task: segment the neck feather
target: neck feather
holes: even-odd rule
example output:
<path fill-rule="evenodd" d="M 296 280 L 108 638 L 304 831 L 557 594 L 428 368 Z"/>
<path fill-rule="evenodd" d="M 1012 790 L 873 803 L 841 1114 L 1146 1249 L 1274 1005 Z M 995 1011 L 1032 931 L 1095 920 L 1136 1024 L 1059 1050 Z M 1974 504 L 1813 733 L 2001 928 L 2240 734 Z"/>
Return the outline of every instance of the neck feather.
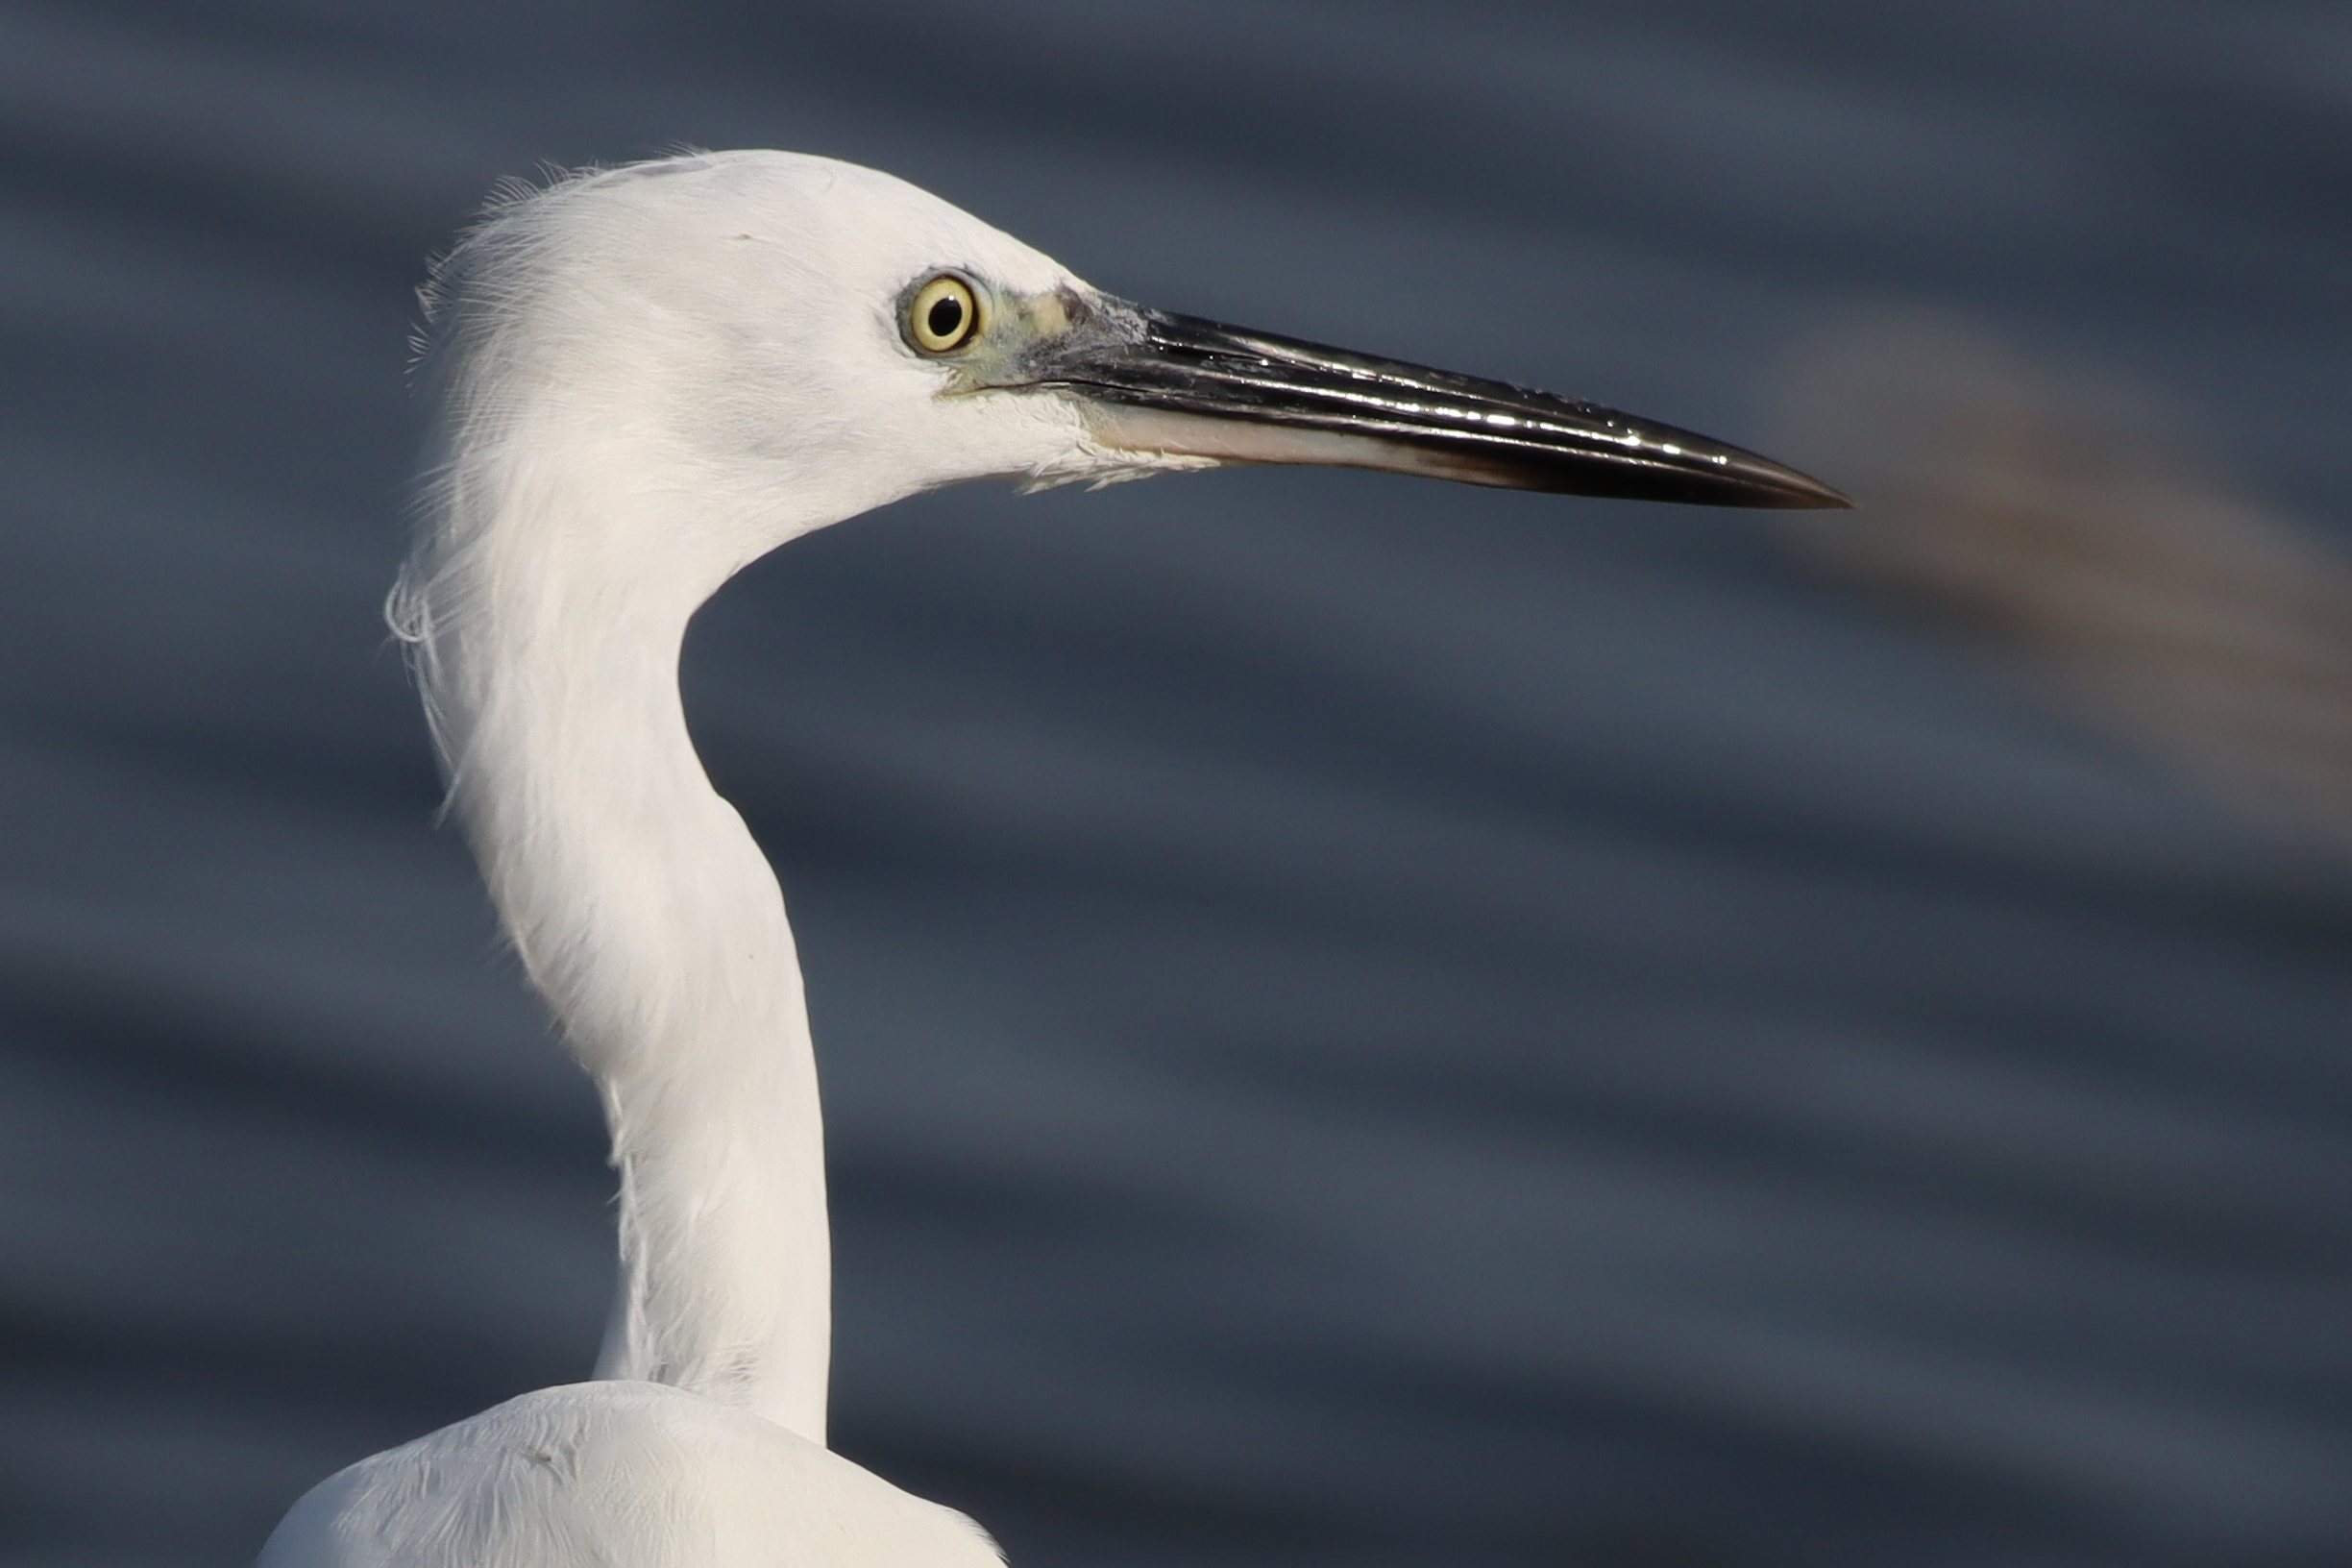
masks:
<path fill-rule="evenodd" d="M 452 782 L 452 806 L 468 833 L 497 908 L 530 978 L 604 1095 L 620 1184 L 621 1284 L 599 1376 L 659 1381 L 746 1407 L 821 1443 L 829 1350 L 829 1253 L 818 1087 L 796 958 L 777 881 L 739 817 L 711 788 L 690 743 L 676 679 L 686 621 L 738 562 L 699 547 L 692 522 L 674 531 L 674 559 L 643 560 L 647 498 L 597 470 L 602 446 L 571 463 L 518 463 L 509 453 L 548 444 L 508 440 L 459 451 L 439 472 L 429 528 L 393 601 L 394 627 L 411 646 Z"/>

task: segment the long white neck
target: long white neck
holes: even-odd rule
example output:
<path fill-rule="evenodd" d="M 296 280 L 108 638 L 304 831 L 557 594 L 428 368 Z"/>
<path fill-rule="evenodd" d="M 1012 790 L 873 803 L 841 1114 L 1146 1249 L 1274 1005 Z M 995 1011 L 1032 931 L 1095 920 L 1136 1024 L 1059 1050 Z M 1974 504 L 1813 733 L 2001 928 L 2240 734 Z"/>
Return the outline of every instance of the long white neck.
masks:
<path fill-rule="evenodd" d="M 585 175 L 499 206 L 437 270 L 429 300 L 438 442 L 416 551 L 390 608 L 395 632 L 408 642 L 451 779 L 451 796 L 518 954 L 605 1098 L 619 1177 L 622 1283 L 600 1372 L 671 1384 L 737 1404 L 821 1442 L 829 1355 L 829 1252 L 818 1088 L 796 959 L 777 882 L 738 816 L 712 790 L 692 748 L 677 688 L 678 657 L 689 618 L 738 568 L 790 539 L 931 487 L 989 476 L 1104 479 L 1191 462 L 1098 446 L 1077 404 L 1055 393 L 956 396 L 962 381 L 899 343 L 890 303 L 909 282 L 943 265 L 975 266 L 1021 297 L 1059 298 L 1082 285 L 1047 258 L 890 178 L 822 159 L 747 152 Z"/>
<path fill-rule="evenodd" d="M 438 516 L 394 601 L 395 627 L 412 642 L 453 779 L 453 800 L 520 958 L 604 1095 L 620 1186 L 621 1286 L 599 1375 L 657 1381 L 738 1404 L 821 1443 L 829 1355 L 829 1248 L 818 1086 L 796 957 L 777 881 L 739 817 L 711 788 L 691 745 L 676 682 L 682 636 L 694 609 L 739 563 L 685 515 L 670 533 L 674 556 L 644 559 L 644 508 L 676 504 L 630 484 L 599 444 L 581 446 L 573 461 L 518 464 L 500 448 L 545 449 L 536 439 L 460 454 L 442 478 Z"/>

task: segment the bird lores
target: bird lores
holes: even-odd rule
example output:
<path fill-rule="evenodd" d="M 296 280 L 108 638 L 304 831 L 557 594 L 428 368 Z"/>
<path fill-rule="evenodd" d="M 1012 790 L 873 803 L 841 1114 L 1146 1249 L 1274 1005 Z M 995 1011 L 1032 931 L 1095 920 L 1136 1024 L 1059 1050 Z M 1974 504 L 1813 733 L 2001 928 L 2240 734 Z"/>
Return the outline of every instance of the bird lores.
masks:
<path fill-rule="evenodd" d="M 823 1447 L 829 1339 L 829 1253 L 818 1088 L 796 953 L 777 881 L 739 817 L 712 789 L 688 739 L 677 656 L 692 613 L 739 569 L 790 539 L 921 491 L 970 479 L 1097 483 L 1229 462 L 1335 463 L 1531 489 L 1753 506 L 1843 506 L 1835 491 L 1749 453 L 1590 404 L 1146 309 L 1092 289 L 1047 257 L 895 178 L 821 158 L 746 151 L 681 158 L 578 176 L 500 204 L 435 272 L 428 368 L 437 412 L 418 539 L 388 610 L 412 657 L 457 815 L 526 971 L 603 1095 L 619 1179 L 621 1279 L 596 1382 L 533 1392 L 335 1474 L 299 1501 L 262 1551 L 262 1568 L 988 1568 L 994 1544 L 963 1516 L 898 1491 Z"/>

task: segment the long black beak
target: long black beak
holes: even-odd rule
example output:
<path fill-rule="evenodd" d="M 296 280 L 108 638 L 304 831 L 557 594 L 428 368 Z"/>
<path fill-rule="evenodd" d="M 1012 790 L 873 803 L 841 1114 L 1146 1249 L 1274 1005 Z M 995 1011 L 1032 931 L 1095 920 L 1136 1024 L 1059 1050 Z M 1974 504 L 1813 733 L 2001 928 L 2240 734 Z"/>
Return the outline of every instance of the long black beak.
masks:
<path fill-rule="evenodd" d="M 1788 467 L 1710 438 L 1580 400 L 1121 304 L 1119 331 L 1085 331 L 1029 366 L 1028 384 L 1064 386 L 1086 397 L 1097 439 L 1110 446 L 1240 461 L 1334 464 L 1423 474 L 1499 487 L 1705 504 L 1784 508 L 1843 508 L 1852 504 L 1836 490 Z"/>

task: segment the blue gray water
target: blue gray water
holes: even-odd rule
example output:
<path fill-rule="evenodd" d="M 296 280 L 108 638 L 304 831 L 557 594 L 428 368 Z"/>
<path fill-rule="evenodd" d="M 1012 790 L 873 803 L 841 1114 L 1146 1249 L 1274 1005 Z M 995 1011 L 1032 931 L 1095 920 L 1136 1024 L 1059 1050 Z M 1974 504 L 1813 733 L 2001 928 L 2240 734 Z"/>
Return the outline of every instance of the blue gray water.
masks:
<path fill-rule="evenodd" d="M 830 1106 L 840 1255 L 839 1446 L 991 1525 L 1020 1567 L 1565 1564 L 1593 1568 L 2287 1568 L 2352 1557 L 2352 870 L 2258 830 L 2042 702 L 2002 660 L 1811 574 L 1741 515 L 1502 495 L 1350 473 L 1227 472 L 1084 494 L 944 493 L 792 546 L 728 588 L 697 625 L 686 685 L 710 767 L 778 861 L 801 934 Z M 1557 387 L 1737 439 L 1758 439 L 1791 346 L 1855 303 L 1925 303 L 2167 400 L 2252 494 L 2324 527 L 2352 519 L 2340 428 L 2352 357 L 2352 25 L 2340 6 L 2285 3 L 1531 4 L 493 5 L 5 0 L 0 46 L 0 1556 L 41 1568 L 240 1563 L 301 1489 L 349 1459 L 590 1365 L 605 1302 L 609 1187 L 594 1106 L 501 960 L 379 619 L 418 420 L 403 373 L 419 268 L 500 176 L 689 145 L 778 145 L 870 161 L 931 186 L 1123 294 L 1171 308 Z"/>

